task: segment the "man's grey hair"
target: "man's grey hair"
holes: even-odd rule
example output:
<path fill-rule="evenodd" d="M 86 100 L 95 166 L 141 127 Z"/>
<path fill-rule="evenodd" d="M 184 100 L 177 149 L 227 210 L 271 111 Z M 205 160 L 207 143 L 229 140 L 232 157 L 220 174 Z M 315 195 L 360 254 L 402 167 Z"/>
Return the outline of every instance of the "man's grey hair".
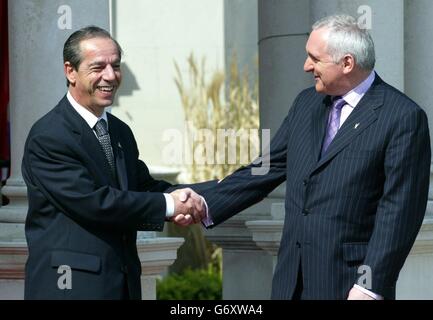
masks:
<path fill-rule="evenodd" d="M 323 18 L 317 21 L 312 27 L 313 30 L 324 28 L 328 29 L 329 33 L 327 41 L 327 50 L 335 63 L 339 63 L 345 54 L 351 54 L 360 68 L 364 70 L 373 70 L 375 63 L 375 54 L 374 43 L 369 32 L 365 29 L 360 27 L 357 22 L 352 16 L 342 14 L 340 15 L 334 15 Z"/>

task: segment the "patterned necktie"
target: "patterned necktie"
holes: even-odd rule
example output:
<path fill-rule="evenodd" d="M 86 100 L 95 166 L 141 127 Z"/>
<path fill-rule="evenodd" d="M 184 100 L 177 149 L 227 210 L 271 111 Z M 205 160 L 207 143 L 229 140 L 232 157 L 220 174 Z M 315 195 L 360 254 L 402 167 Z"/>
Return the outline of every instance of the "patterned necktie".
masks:
<path fill-rule="evenodd" d="M 95 124 L 94 129 L 96 133 L 101 146 L 104 152 L 111 169 L 111 174 L 112 172 L 113 177 L 115 177 L 115 165 L 113 153 L 111 145 L 110 137 L 107 129 L 107 125 L 105 119 L 101 119 Z"/>
<path fill-rule="evenodd" d="M 334 138 L 340 126 L 340 120 L 342 107 L 346 104 L 346 102 L 343 98 L 339 97 L 335 97 L 334 100 L 330 115 L 329 121 L 325 138 L 322 146 L 322 150 L 321 155 L 323 156 L 329 146 Z"/>

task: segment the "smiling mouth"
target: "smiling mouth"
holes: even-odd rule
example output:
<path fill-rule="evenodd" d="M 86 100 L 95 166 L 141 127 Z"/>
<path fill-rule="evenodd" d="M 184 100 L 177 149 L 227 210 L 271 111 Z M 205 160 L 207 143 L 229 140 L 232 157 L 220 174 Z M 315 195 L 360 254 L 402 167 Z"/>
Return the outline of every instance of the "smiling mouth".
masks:
<path fill-rule="evenodd" d="M 106 93 L 110 93 L 113 92 L 115 87 L 113 86 L 97 86 L 97 89 L 101 91 Z"/>

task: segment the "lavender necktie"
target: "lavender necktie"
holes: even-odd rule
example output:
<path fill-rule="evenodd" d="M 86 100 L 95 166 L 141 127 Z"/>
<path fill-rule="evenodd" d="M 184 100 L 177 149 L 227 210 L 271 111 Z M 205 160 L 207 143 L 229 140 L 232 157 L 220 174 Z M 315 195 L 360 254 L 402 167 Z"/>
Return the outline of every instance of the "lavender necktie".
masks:
<path fill-rule="evenodd" d="M 342 107 L 346 104 L 346 102 L 343 98 L 339 97 L 335 97 L 334 100 L 333 105 L 331 109 L 328 125 L 325 138 L 323 142 L 321 155 L 323 156 L 329 146 L 334 138 L 340 126 L 340 120 Z"/>
<path fill-rule="evenodd" d="M 104 119 L 100 119 L 96 124 L 94 128 L 96 132 L 97 136 L 105 155 L 110 166 L 111 172 L 113 176 L 114 178 L 115 176 L 115 165 L 113 153 L 111 145 L 110 137 L 107 129 L 107 125 L 105 120 Z"/>

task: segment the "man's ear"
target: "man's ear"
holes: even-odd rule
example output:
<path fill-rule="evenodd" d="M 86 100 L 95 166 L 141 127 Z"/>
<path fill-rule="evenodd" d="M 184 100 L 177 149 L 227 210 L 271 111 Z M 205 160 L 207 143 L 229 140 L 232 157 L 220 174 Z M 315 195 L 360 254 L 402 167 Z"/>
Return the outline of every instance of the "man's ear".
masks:
<path fill-rule="evenodd" d="M 346 54 L 342 59 L 343 72 L 346 74 L 350 73 L 355 67 L 356 62 L 354 57 L 350 54 Z"/>
<path fill-rule="evenodd" d="M 75 85 L 76 81 L 76 71 L 75 69 L 69 61 L 66 61 L 64 64 L 64 71 L 65 75 L 68 80 L 70 84 Z"/>

